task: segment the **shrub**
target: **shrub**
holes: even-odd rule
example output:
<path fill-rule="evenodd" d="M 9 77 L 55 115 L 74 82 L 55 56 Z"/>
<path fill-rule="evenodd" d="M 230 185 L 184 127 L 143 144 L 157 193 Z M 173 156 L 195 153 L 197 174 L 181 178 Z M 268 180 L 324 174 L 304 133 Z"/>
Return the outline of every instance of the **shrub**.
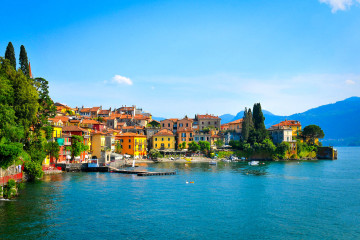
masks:
<path fill-rule="evenodd" d="M 41 164 L 36 162 L 35 162 L 30 161 L 25 163 L 24 170 L 28 175 L 29 176 L 29 180 L 33 181 L 33 180 L 41 178 L 43 176 L 43 172 Z"/>

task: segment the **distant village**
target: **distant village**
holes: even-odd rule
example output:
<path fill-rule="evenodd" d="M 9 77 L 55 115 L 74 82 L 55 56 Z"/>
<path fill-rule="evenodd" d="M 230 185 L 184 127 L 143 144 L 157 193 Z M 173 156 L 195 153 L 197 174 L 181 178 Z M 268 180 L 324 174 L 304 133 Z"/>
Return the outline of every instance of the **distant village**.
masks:
<path fill-rule="evenodd" d="M 112 161 L 126 157 L 131 157 L 135 159 L 149 158 L 148 154 L 151 149 L 155 149 L 164 154 L 173 154 L 186 153 L 190 142 L 196 142 L 205 141 L 209 143 L 212 150 L 219 148 L 226 148 L 229 144 L 231 140 L 240 140 L 242 128 L 243 118 L 226 124 L 221 124 L 221 118 L 211 114 L 196 114 L 193 118 L 186 116 L 181 119 L 175 118 L 171 118 L 160 121 L 152 119 L 152 115 L 135 106 L 124 106 L 114 109 L 103 109 L 102 106 L 96 107 L 80 107 L 72 108 L 66 105 L 59 103 L 55 103 L 57 110 L 56 117 L 47 119 L 53 128 L 53 141 L 57 141 L 60 147 L 60 150 L 58 159 L 47 157 L 42 165 L 48 165 L 58 163 L 67 163 L 71 162 L 80 163 L 88 162 L 91 159 L 96 159 L 101 165 L 105 165 Z M 301 129 L 301 125 L 299 121 L 287 120 L 275 125 L 268 129 L 274 143 L 277 144 L 285 141 L 291 144 L 297 144 L 293 138 L 297 137 Z M 68 146 L 72 144 L 71 138 L 73 135 L 82 136 L 84 144 L 88 146 L 88 150 L 83 152 L 78 156 L 72 159 Z"/>

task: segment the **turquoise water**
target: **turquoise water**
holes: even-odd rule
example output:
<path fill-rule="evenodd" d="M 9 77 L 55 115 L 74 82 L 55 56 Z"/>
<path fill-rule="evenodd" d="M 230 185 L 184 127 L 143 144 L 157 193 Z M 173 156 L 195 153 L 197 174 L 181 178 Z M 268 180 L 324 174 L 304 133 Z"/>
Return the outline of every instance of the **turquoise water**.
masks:
<path fill-rule="evenodd" d="M 190 239 L 360 239 L 360 148 L 339 148 L 339 161 L 289 162 L 273 162 L 258 166 L 250 166 L 244 163 L 221 163 L 217 166 L 210 166 L 206 163 L 176 164 L 172 163 L 152 164 L 144 167 L 159 170 L 176 170 L 178 174 L 174 176 L 164 176 L 142 177 L 112 173 L 67 173 L 55 176 L 47 176 L 43 182 L 27 183 L 20 196 L 14 201 L 0 201 L 0 239 Z M 186 184 L 186 181 L 194 181 L 194 184 Z"/>

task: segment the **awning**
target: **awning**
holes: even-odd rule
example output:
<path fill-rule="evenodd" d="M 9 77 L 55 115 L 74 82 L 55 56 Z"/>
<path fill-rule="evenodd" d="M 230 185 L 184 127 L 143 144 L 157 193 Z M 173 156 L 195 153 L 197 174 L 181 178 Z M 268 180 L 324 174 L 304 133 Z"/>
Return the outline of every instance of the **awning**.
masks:
<path fill-rule="evenodd" d="M 66 159 L 70 160 L 71 158 L 71 156 L 70 155 L 66 155 Z"/>

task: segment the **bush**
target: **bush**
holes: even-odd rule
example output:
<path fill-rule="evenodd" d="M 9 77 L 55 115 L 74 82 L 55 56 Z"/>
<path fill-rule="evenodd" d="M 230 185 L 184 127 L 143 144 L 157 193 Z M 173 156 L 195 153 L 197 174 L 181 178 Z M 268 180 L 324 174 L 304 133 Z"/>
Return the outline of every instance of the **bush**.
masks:
<path fill-rule="evenodd" d="M 25 163 L 24 170 L 28 175 L 29 176 L 29 180 L 33 181 L 33 180 L 41 178 L 43 176 L 43 172 L 41 164 L 36 162 L 35 162 L 30 161 Z"/>

